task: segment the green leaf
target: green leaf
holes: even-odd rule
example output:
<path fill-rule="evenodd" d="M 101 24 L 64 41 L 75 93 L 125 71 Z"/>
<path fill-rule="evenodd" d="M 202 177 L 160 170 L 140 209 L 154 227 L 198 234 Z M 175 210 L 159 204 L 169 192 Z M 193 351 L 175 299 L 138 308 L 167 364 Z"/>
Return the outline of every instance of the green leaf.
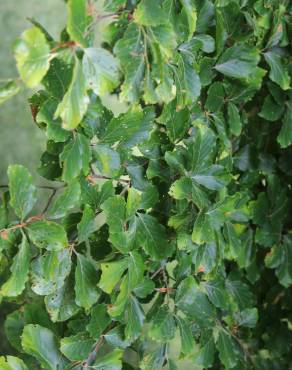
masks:
<path fill-rule="evenodd" d="M 54 370 L 57 369 L 61 361 L 61 353 L 59 352 L 57 339 L 56 338 L 52 331 L 46 328 L 39 325 L 34 325 L 30 324 L 25 326 L 22 336 L 22 346 L 25 352 L 31 355 L 36 358 L 45 369 L 50 369 Z"/>
<path fill-rule="evenodd" d="M 75 301 L 74 290 L 71 282 L 67 280 L 62 286 L 51 294 L 46 296 L 45 299 L 46 308 L 53 322 L 62 322 L 67 320 L 73 316 L 78 312 L 80 308 L 76 305 Z"/>
<path fill-rule="evenodd" d="M 80 123 L 87 109 L 89 103 L 89 99 L 87 93 L 87 84 L 86 79 L 82 70 L 82 66 L 78 58 L 76 56 L 72 79 L 69 87 L 61 102 L 59 104 L 56 110 L 54 117 L 55 119 L 59 117 L 62 119 L 62 124 L 64 129 L 68 130 L 72 130 L 76 128 Z"/>
<path fill-rule="evenodd" d="M 13 80 L 8 80 L 4 82 L 0 82 L 0 105 L 6 101 L 7 100 L 8 100 L 15 95 L 20 91 L 20 88 L 17 82 Z"/>
<path fill-rule="evenodd" d="M 66 278 L 69 274 L 71 270 L 71 258 L 69 249 L 65 249 L 57 252 L 47 252 L 33 260 L 31 268 L 32 280 L 32 290 L 37 294 L 42 295 L 46 295 L 54 293 L 58 289 L 62 287 Z"/>
<path fill-rule="evenodd" d="M 109 325 L 111 323 L 111 319 L 108 314 L 107 312 L 107 308 L 106 304 L 98 304 L 91 309 L 91 318 L 89 323 L 86 327 L 86 331 L 87 330 L 93 339 L 98 340 L 105 330 Z"/>
<path fill-rule="evenodd" d="M 219 352 L 219 356 L 220 360 L 227 369 L 230 369 L 235 367 L 239 360 L 239 351 L 234 341 L 231 336 L 227 333 L 226 333 L 224 329 L 219 329 L 219 333 L 218 338 L 216 344 L 216 346 Z"/>
<path fill-rule="evenodd" d="M 241 120 L 238 109 L 234 103 L 230 102 L 228 104 L 228 121 L 230 129 L 230 131 L 233 135 L 238 136 L 240 135 L 242 129 L 242 125 Z"/>
<path fill-rule="evenodd" d="M 110 295 L 112 291 L 115 287 L 120 281 L 123 274 L 127 268 L 128 267 L 129 259 L 125 258 L 115 262 L 110 262 L 101 264 L 101 268 L 102 272 L 101 278 L 99 282 L 99 287 L 104 291 Z"/>
<path fill-rule="evenodd" d="M 219 280 L 211 280 L 204 282 L 202 282 L 202 286 L 208 297 L 211 302 L 217 307 L 223 310 L 224 310 L 228 309 L 229 305 L 229 301 L 227 293 L 224 285 L 222 281 L 218 279 Z"/>
<path fill-rule="evenodd" d="M 16 357 L 12 356 L 7 356 L 6 359 L 6 361 L 4 357 L 0 357 L 0 366 L 2 370 L 28 370 L 28 368 L 24 362 L 20 359 Z"/>
<path fill-rule="evenodd" d="M 88 48 L 84 50 L 83 65 L 83 72 L 85 77 L 87 81 L 88 87 L 93 90 L 96 95 L 102 96 L 108 93 L 112 92 L 112 90 L 118 86 L 120 78 L 119 67 L 118 62 L 109 51 L 103 48 Z"/>
<path fill-rule="evenodd" d="M 78 233 L 78 239 L 79 243 L 83 242 L 87 239 L 88 239 L 91 233 L 93 232 L 94 228 L 95 213 L 92 210 L 90 206 L 86 204 L 84 210 L 80 223 L 77 225 Z"/>
<path fill-rule="evenodd" d="M 178 75 L 177 73 L 178 84 L 180 87 L 177 92 L 177 102 L 180 109 L 197 101 L 200 95 L 201 89 L 201 85 L 200 78 L 193 65 L 189 64 L 186 58 L 182 54 L 178 64 Z"/>
<path fill-rule="evenodd" d="M 43 220 L 37 221 L 31 223 L 26 226 L 30 240 L 39 248 L 44 248 L 50 251 L 56 251 L 64 249 L 68 246 L 68 241 L 67 236 L 63 227 L 57 223 L 50 221 Z"/>
<path fill-rule="evenodd" d="M 159 224 L 155 218 L 147 214 L 138 213 L 136 220 L 137 224 L 137 238 L 136 242 L 143 247 L 146 253 L 150 255 L 153 260 L 160 260 L 166 257 L 173 252 L 167 240 L 165 229 L 163 225 Z"/>
<path fill-rule="evenodd" d="M 278 143 L 280 144 L 281 148 L 285 148 L 292 144 L 292 103 L 291 101 L 287 103 L 287 110 L 283 120 L 283 123 L 279 134 L 277 138 Z"/>
<path fill-rule="evenodd" d="M 169 341 L 174 338 L 175 330 L 175 323 L 174 318 L 172 314 L 167 306 L 162 306 L 157 312 L 153 318 L 151 328 L 148 330 L 148 334 L 150 337 L 152 339 L 159 342 L 165 342 Z"/>
<path fill-rule="evenodd" d="M 124 198 L 120 196 L 115 196 L 109 198 L 103 203 L 101 207 L 105 214 L 108 226 L 109 226 L 109 241 L 119 250 L 123 253 L 127 252 L 129 248 L 127 244 L 127 236 L 125 232 L 126 214 L 126 204 Z"/>
<path fill-rule="evenodd" d="M 237 322 L 239 326 L 245 326 L 243 327 L 253 328 L 256 326 L 258 319 L 258 310 L 255 308 L 249 308 L 251 309 L 246 309 L 242 311 L 235 314 L 235 317 Z"/>
<path fill-rule="evenodd" d="M 18 217 L 22 219 L 26 217 L 27 215 L 32 209 L 37 200 L 36 195 L 37 194 L 36 187 L 32 183 L 32 177 L 26 168 L 20 165 L 10 165 L 8 168 L 9 190 L 10 192 L 10 203 Z"/>
<path fill-rule="evenodd" d="M 106 354 L 101 356 L 97 356 L 97 357 L 93 365 L 95 369 L 102 370 L 121 370 L 122 368 L 122 363 L 123 351 L 119 349 L 114 349 L 114 350 Z"/>
<path fill-rule="evenodd" d="M 88 42 L 88 37 L 86 37 L 86 33 L 87 33 L 90 22 L 90 18 L 87 14 L 87 0 L 70 0 L 67 2 L 68 16 L 67 27 L 67 31 L 71 38 L 73 40 L 85 47 L 87 46 Z"/>
<path fill-rule="evenodd" d="M 172 102 L 164 106 L 162 114 L 157 121 L 161 123 L 166 125 L 167 131 L 169 137 L 172 142 L 176 142 L 178 140 L 183 138 L 186 132 L 190 125 L 190 113 L 187 108 L 177 111 L 175 102 Z"/>
<path fill-rule="evenodd" d="M 30 248 L 29 244 L 25 235 L 22 235 L 22 240 L 17 253 L 14 258 L 11 268 L 11 275 L 7 282 L 3 284 L 0 291 L 3 296 L 13 297 L 17 296 L 21 294 L 25 288 L 25 284 L 28 278 L 29 267 L 30 255 Z"/>
<path fill-rule="evenodd" d="M 203 211 L 201 211 L 196 218 L 193 228 L 192 237 L 192 241 L 197 244 L 203 244 L 203 243 L 212 241 L 214 238 L 214 232 L 209 219 L 208 215 Z"/>
<path fill-rule="evenodd" d="M 142 0 L 137 7 L 134 13 L 134 18 L 137 23 L 144 26 L 157 26 L 161 24 L 165 23 L 166 16 L 163 11 L 158 2 L 154 0 Z"/>
<path fill-rule="evenodd" d="M 60 344 L 60 351 L 71 361 L 81 361 L 87 358 L 93 347 L 95 342 L 95 340 L 91 338 L 84 332 L 81 332 L 75 335 L 67 337 L 61 339 Z"/>
<path fill-rule="evenodd" d="M 121 114 L 117 117 L 113 117 L 106 127 L 104 132 L 101 138 L 101 141 L 108 144 L 113 144 L 118 142 L 122 145 L 129 147 L 135 146 L 136 144 L 140 144 L 144 141 L 149 137 L 153 122 L 154 117 L 154 113 L 152 109 L 145 109 L 143 112 L 141 108 L 134 107 L 129 110 L 125 113 Z"/>
<path fill-rule="evenodd" d="M 176 320 L 178 324 L 180 333 L 181 341 L 181 353 L 185 355 L 189 353 L 193 350 L 195 344 L 193 336 L 191 331 L 190 324 L 187 320 L 182 318 L 178 316 L 176 316 Z"/>
<path fill-rule="evenodd" d="M 144 51 L 143 43 L 141 41 L 141 33 L 135 23 L 131 23 L 128 27 L 124 35 L 115 45 L 114 49 L 114 53 L 118 58 L 120 62 L 120 65 L 125 75 L 125 79 L 122 85 L 121 90 L 121 98 L 131 102 L 137 101 L 139 97 L 141 88 L 142 81 L 144 76 L 145 66 L 145 62 L 143 53 Z"/>
<path fill-rule="evenodd" d="M 213 365 L 215 353 L 215 345 L 211 333 L 206 332 L 205 338 L 202 338 L 204 339 L 200 341 L 200 348 L 198 352 L 195 356 L 195 364 L 203 367 L 204 368 L 209 368 Z"/>
<path fill-rule="evenodd" d="M 234 301 L 239 308 L 241 310 L 242 310 L 252 305 L 252 295 L 248 285 L 243 282 L 239 280 L 235 280 L 227 279 L 225 284 L 226 284 L 227 291 Z"/>
<path fill-rule="evenodd" d="M 64 148 L 63 152 L 61 153 L 60 158 L 63 162 L 63 170 L 62 177 L 64 181 L 69 182 L 78 177 L 81 172 L 85 175 L 87 175 L 89 170 L 89 162 L 91 158 L 91 153 L 89 145 L 89 140 L 83 135 L 78 133 L 73 140 L 68 143 Z"/>
<path fill-rule="evenodd" d="M 47 214 L 47 217 L 51 219 L 58 219 L 64 217 L 67 213 L 78 205 L 80 197 L 81 192 L 79 182 L 75 181 L 71 183 L 57 196 L 59 197 L 55 198 L 50 207 Z"/>
<path fill-rule="evenodd" d="M 259 52 L 257 49 L 248 46 L 244 44 L 237 44 L 228 49 L 226 49 L 215 66 L 215 69 L 221 73 L 229 77 L 241 79 L 245 79 L 251 76 L 255 71 L 258 63 L 260 59 Z"/>
<path fill-rule="evenodd" d="M 282 62 L 282 58 L 277 54 L 275 52 L 269 51 L 265 53 L 264 52 L 264 56 L 266 61 L 270 67 L 270 70 L 269 75 L 270 79 L 280 86 L 283 90 L 285 90 L 289 89 L 290 85 L 290 77 L 287 70 L 286 69 Z"/>
<path fill-rule="evenodd" d="M 268 95 L 265 99 L 261 110 L 259 114 L 259 116 L 269 121 L 277 121 L 282 115 L 284 111 L 285 107 L 276 103 L 271 96 L 272 95 Z"/>
<path fill-rule="evenodd" d="M 88 309 L 95 303 L 96 303 L 100 295 L 100 294 L 97 288 L 97 283 L 98 279 L 97 275 L 97 271 L 92 262 L 87 258 L 81 254 L 77 253 L 77 266 L 75 272 L 75 286 L 76 302 L 78 306 Z"/>
<path fill-rule="evenodd" d="M 95 146 L 94 151 L 94 157 L 96 158 L 96 162 L 95 163 L 97 167 L 101 174 L 101 175 L 109 177 L 116 177 L 119 175 L 121 166 L 119 153 L 116 151 L 112 149 L 107 145 L 101 144 L 99 144 Z"/>
<path fill-rule="evenodd" d="M 37 27 L 33 27 L 23 32 L 20 39 L 16 43 L 14 49 L 15 56 L 17 63 L 17 67 L 19 72 L 22 79 L 28 87 L 32 88 L 37 86 L 41 81 L 49 69 L 51 56 L 49 46 L 43 33 Z"/>
<path fill-rule="evenodd" d="M 183 7 L 183 12 L 187 18 L 189 31 L 188 38 L 189 39 L 192 37 L 196 29 L 197 15 L 196 9 L 192 1 L 193 0 L 180 0 L 181 3 Z"/>
<path fill-rule="evenodd" d="M 124 329 L 122 325 L 119 325 L 112 329 L 106 332 L 106 333 L 104 336 L 105 339 L 107 343 L 116 348 L 124 349 L 128 347 L 130 344 L 130 343 L 126 338 L 125 340 Z"/>
<path fill-rule="evenodd" d="M 206 109 L 207 109 L 212 112 L 215 112 L 220 110 L 224 102 L 225 94 L 224 85 L 220 82 L 217 81 L 212 84 L 208 90 L 208 94 L 207 99 L 205 105 Z"/>
<path fill-rule="evenodd" d="M 126 326 L 125 331 L 125 337 L 129 342 L 133 342 L 136 339 L 141 335 L 143 325 L 145 318 L 145 316 L 142 307 L 139 303 L 137 299 L 135 297 L 131 296 L 129 299 L 125 313 Z"/>
<path fill-rule="evenodd" d="M 215 310 L 204 293 L 200 291 L 199 287 L 194 278 L 190 276 L 182 281 L 179 286 L 176 293 L 175 302 L 176 305 L 180 310 L 193 319 L 202 327 L 211 327 L 215 317 Z"/>
<path fill-rule="evenodd" d="M 274 246 L 271 250 L 266 256 L 265 263 L 268 268 L 276 268 L 276 274 L 278 278 L 280 283 L 285 287 L 289 287 L 292 283 L 292 265 L 291 261 L 292 247 L 292 238 L 288 236 L 284 239 L 284 244 Z"/>
<path fill-rule="evenodd" d="M 179 200 L 184 199 L 191 200 L 200 209 L 204 208 L 204 207 L 208 206 L 209 202 L 209 201 L 206 195 L 200 187 L 196 182 L 192 181 L 192 179 L 188 177 L 182 177 L 182 178 L 174 182 L 171 187 L 169 192 L 172 197 Z"/>
<path fill-rule="evenodd" d="M 54 119 L 54 113 L 56 110 L 58 103 L 58 99 L 51 98 L 44 102 L 41 107 L 37 114 L 36 119 L 37 123 L 42 124 L 47 124 L 46 131 L 48 138 L 56 142 L 63 142 L 70 138 L 70 133 L 62 128 L 60 119 Z"/>

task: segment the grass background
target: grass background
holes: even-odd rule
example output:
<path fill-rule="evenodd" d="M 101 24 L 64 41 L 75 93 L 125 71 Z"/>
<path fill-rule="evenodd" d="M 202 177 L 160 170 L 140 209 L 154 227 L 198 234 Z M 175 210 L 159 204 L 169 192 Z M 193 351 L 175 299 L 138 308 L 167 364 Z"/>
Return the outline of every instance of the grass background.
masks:
<path fill-rule="evenodd" d="M 44 148 L 45 142 L 44 134 L 37 127 L 32 119 L 29 106 L 27 100 L 32 91 L 24 90 L 12 99 L 0 106 L 0 138 L 1 142 L 0 151 L 0 175 L 1 183 L 6 183 L 6 171 L 9 164 L 14 163 L 22 164 L 28 167 L 36 177 L 35 170 L 38 164 L 40 155 Z M 17 76 L 17 73 L 12 49 L 13 43 L 22 32 L 31 25 L 26 19 L 26 17 L 33 17 L 43 24 L 53 36 L 57 37 L 65 23 L 66 17 L 66 8 L 65 3 L 61 0 L 0 0 L 0 38 L 1 42 L 0 53 L 1 66 L 0 69 L 0 78 L 8 78 Z"/>

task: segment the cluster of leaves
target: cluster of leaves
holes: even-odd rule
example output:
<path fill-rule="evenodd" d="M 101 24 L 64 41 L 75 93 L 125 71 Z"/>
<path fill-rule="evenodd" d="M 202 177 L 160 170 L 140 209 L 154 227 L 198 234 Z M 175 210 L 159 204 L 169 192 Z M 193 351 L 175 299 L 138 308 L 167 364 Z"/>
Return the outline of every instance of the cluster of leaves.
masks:
<path fill-rule="evenodd" d="M 36 214 L 37 190 L 28 171 L 18 164 L 8 168 L 9 187 L 2 186 L 0 213 L 0 274 L 2 306 L 8 313 L 5 323 L 5 333 L 12 347 L 11 356 L 0 358 L 0 369 L 100 369 L 107 370 L 130 369 L 289 369 L 292 362 L 292 313 L 291 309 L 292 259 L 292 226 L 290 216 L 292 208 L 292 102 L 291 83 L 292 65 L 289 56 L 289 42 L 292 38 L 292 9 L 289 0 L 104 0 L 105 14 L 96 13 L 94 1 L 68 0 L 68 21 L 59 41 L 55 41 L 37 22 L 22 34 L 15 46 L 15 55 L 21 79 L 29 87 L 43 86 L 30 100 L 34 120 L 48 138 L 38 171 L 49 182 L 47 187 L 52 193 L 44 210 Z M 128 104 L 126 112 L 116 116 L 100 100 L 107 93 L 113 93 Z M 94 45 L 94 25 L 105 16 L 113 19 L 105 28 L 102 48 Z M 10 79 L 1 86 L 0 103 L 17 93 L 20 83 Z"/>

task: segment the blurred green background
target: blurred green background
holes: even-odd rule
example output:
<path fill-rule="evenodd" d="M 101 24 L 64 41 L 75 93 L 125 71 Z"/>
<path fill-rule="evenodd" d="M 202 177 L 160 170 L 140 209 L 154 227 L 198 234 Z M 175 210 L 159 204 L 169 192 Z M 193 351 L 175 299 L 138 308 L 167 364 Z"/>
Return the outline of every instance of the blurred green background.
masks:
<path fill-rule="evenodd" d="M 27 100 L 31 93 L 29 90 L 24 90 L 19 94 L 0 106 L 0 136 L 1 140 L 0 153 L 0 183 L 4 184 L 6 181 L 6 172 L 7 168 L 10 163 L 17 163 L 25 165 L 31 170 L 34 175 L 36 174 L 35 170 L 38 164 L 40 155 L 45 145 L 45 138 L 44 133 L 39 130 L 32 119 L 29 106 Z M 14 40 L 26 29 L 32 25 L 25 19 L 28 17 L 36 18 L 53 36 L 57 37 L 65 24 L 66 18 L 66 8 L 65 3 L 61 0 L 0 0 L 0 38 L 1 42 L 0 51 L 1 66 L 0 71 L 0 79 L 13 77 L 17 76 L 16 68 L 12 50 Z"/>

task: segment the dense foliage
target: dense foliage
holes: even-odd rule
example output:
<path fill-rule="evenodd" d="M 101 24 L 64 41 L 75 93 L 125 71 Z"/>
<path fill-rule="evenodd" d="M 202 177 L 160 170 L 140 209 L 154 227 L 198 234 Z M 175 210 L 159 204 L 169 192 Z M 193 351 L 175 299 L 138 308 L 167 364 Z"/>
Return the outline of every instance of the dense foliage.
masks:
<path fill-rule="evenodd" d="M 96 12 L 94 1 L 68 0 L 68 22 L 58 42 L 34 19 L 32 28 L 25 30 L 13 48 L 21 80 L 30 88 L 43 87 L 30 98 L 33 120 L 49 139 L 37 172 L 50 182 L 45 187 L 52 191 L 44 210 L 38 211 L 38 190 L 26 168 L 20 165 L 11 165 L 8 170 L 9 184 L 1 186 L 0 228 L 0 252 L 1 312 L 5 312 L 5 334 L 11 346 L 8 357 L 0 357 L 0 368 L 5 370 L 50 369 L 101 369 L 105 370 L 132 369 L 291 369 L 292 357 L 292 221 L 292 95 L 290 86 L 292 69 L 288 43 L 292 38 L 292 7 L 287 0 L 105 0 L 104 13 Z M 128 104 L 126 112 L 116 116 L 103 103 L 103 95 L 113 93 Z M 1 83 L 0 102 L 16 94 L 21 82 L 17 79 Z M 94 38 L 97 23 L 106 18 L 111 19 L 104 29 L 102 47 L 95 47 Z"/>

